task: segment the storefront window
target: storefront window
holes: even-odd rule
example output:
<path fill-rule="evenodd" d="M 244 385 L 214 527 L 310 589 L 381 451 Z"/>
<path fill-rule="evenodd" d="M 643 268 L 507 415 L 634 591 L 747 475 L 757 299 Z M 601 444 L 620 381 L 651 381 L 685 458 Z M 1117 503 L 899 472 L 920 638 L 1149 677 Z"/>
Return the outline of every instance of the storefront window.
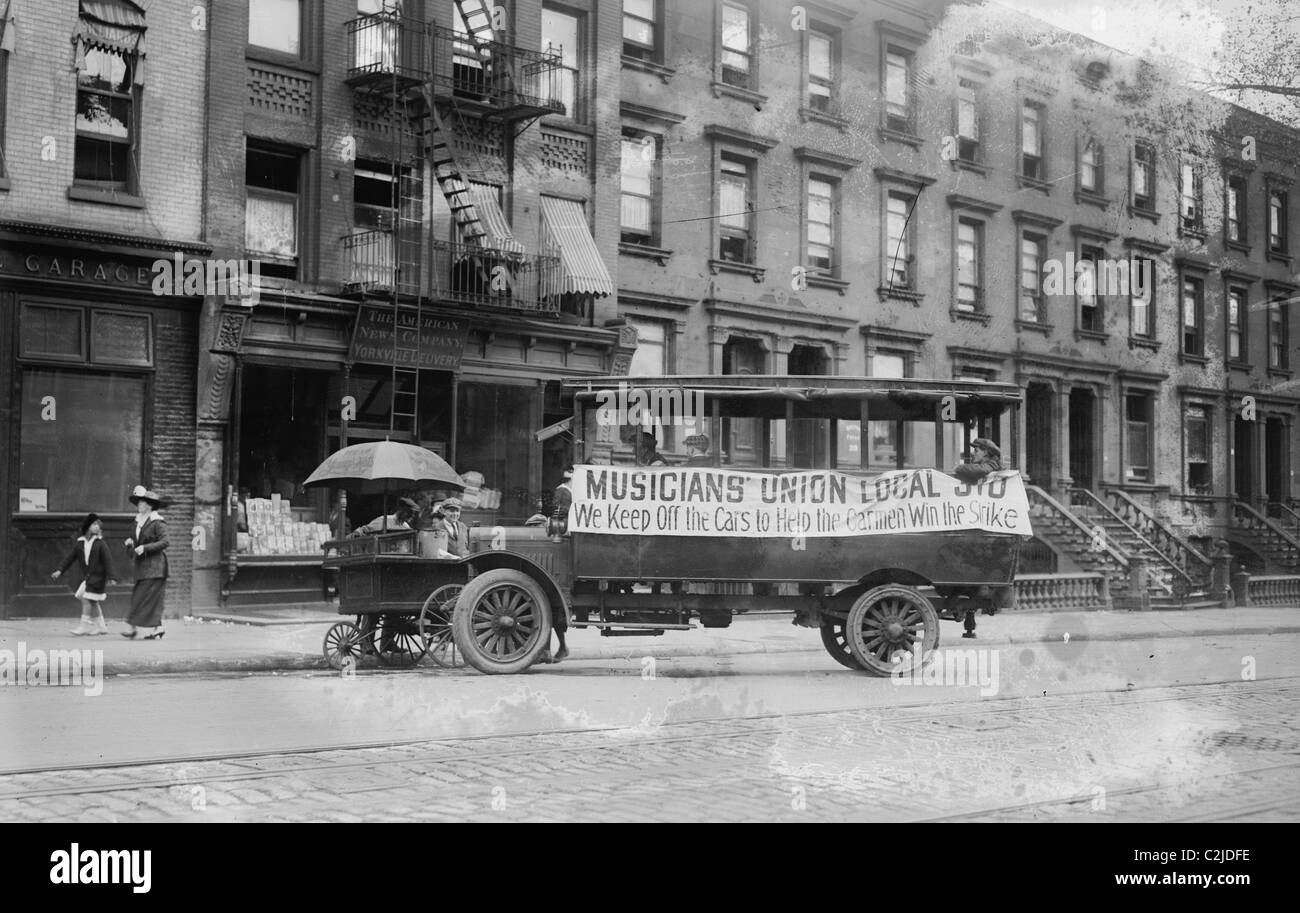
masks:
<path fill-rule="evenodd" d="M 242 385 L 239 486 L 254 498 L 269 498 L 276 494 L 296 508 L 321 507 L 319 494 L 302 488 L 302 483 L 324 459 L 326 405 L 330 372 L 249 365 L 244 370 Z"/>
<path fill-rule="evenodd" d="M 455 468 L 469 484 L 465 494 L 466 508 L 497 512 L 501 520 L 523 520 L 532 514 L 538 493 L 531 491 L 531 471 L 532 435 L 537 430 L 535 404 L 538 391 L 535 387 L 470 383 L 462 383 L 459 388 L 459 427 Z"/>
<path fill-rule="evenodd" d="M 143 460 L 146 382 L 144 377 L 30 367 L 22 372 L 20 488 L 25 490 L 27 505 L 43 504 L 48 512 L 132 511 L 127 498 L 133 486 L 143 482 Z"/>

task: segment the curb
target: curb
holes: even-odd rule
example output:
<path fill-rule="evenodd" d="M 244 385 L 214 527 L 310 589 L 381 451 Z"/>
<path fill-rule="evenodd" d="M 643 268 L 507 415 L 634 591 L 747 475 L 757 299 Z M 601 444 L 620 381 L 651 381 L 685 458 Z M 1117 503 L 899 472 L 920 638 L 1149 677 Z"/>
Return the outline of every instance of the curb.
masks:
<path fill-rule="evenodd" d="M 329 670 L 322 656 L 303 654 L 285 654 L 228 659 L 160 661 L 146 664 L 140 663 L 106 664 L 102 674 L 118 676 L 129 675 L 168 675 L 202 673 L 255 673 Z M 1071 643 L 1112 642 L 1193 637 L 1275 635 L 1300 633 L 1300 625 L 1245 628 L 1178 631 L 1169 629 L 1151 632 L 1119 632 L 1112 634 L 1082 634 L 1071 637 Z M 783 645 L 777 646 L 739 642 L 725 647 L 675 647 L 655 652 L 645 651 L 641 655 L 652 655 L 658 658 L 701 658 L 736 655 L 824 653 L 822 646 Z M 1009 636 L 978 640 L 968 647 L 1019 645 L 1059 642 L 1037 634 L 1028 636 Z M 627 653 L 589 656 L 576 655 L 570 658 L 576 661 L 593 662 L 627 659 Z M 380 670 L 368 665 L 357 671 L 364 672 Z M 420 666 L 426 670 L 434 667 Z"/>

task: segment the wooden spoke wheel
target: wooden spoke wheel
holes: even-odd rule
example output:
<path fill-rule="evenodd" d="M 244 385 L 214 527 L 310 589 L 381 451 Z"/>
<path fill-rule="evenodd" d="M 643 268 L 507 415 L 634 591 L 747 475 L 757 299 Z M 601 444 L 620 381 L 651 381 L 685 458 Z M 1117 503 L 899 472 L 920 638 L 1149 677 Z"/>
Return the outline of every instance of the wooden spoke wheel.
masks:
<path fill-rule="evenodd" d="M 386 614 L 377 617 L 371 643 L 380 664 L 397 668 L 409 668 L 415 666 L 424 657 L 427 648 L 426 643 L 420 632 L 417 616 Z"/>
<path fill-rule="evenodd" d="M 457 601 L 465 586 L 460 584 L 446 584 L 433 591 L 425 601 L 418 619 L 419 632 L 425 642 L 427 655 L 437 666 L 445 668 L 456 668 L 465 666 L 465 659 L 457 647 L 452 632 L 452 622 Z"/>
<path fill-rule="evenodd" d="M 468 663 L 479 671 L 490 674 L 509 674 L 526 670 L 549 646 L 552 621 L 550 602 L 540 585 L 524 573 L 511 569 L 496 569 L 484 573 L 470 580 L 457 600 L 453 618 L 453 634 L 456 645 Z"/>
<path fill-rule="evenodd" d="M 855 658 L 849 645 L 844 621 L 835 620 L 823 624 L 820 628 L 821 638 L 826 651 L 840 664 L 855 671 L 860 671 L 862 668 Z"/>
<path fill-rule="evenodd" d="M 326 633 L 323 643 L 323 654 L 330 668 L 340 672 L 346 664 L 355 669 L 359 666 L 364 649 L 362 629 L 354 622 L 340 622 L 333 625 Z"/>
<path fill-rule="evenodd" d="M 922 665 L 930 659 L 939 639 L 939 619 L 930 601 L 914 588 L 894 583 L 874 588 L 858 598 L 850 609 L 846 624 L 847 645 L 861 668 L 876 676 L 888 676 L 898 670 L 911 668 L 913 650 L 919 647 Z M 900 652 L 908 656 L 895 663 L 895 656 Z"/>

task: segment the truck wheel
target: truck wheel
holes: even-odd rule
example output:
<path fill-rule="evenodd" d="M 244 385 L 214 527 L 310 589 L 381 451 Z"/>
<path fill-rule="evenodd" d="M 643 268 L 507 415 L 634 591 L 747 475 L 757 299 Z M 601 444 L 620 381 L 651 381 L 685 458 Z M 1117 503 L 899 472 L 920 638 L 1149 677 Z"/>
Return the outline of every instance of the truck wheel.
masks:
<path fill-rule="evenodd" d="M 849 646 L 845 631 L 845 622 L 836 621 L 824 624 L 820 628 L 822 642 L 828 653 L 839 663 L 847 668 L 857 671 L 862 669 L 855 658 Z"/>
<path fill-rule="evenodd" d="M 457 648 L 468 663 L 476 669 L 486 674 L 510 674 L 526 670 L 549 645 L 552 624 L 551 607 L 543 589 L 526 574 L 512 569 L 496 569 L 485 572 L 468 582 L 458 598 L 453 618 L 453 635 Z"/>
<path fill-rule="evenodd" d="M 861 668 L 873 675 L 888 676 L 897 670 L 910 668 L 907 658 L 896 664 L 893 657 L 900 652 L 911 656 L 914 646 L 920 646 L 923 663 L 929 659 L 939 641 L 939 620 L 934 608 L 928 599 L 911 586 L 888 584 L 871 589 L 856 600 L 848 613 L 846 627 L 848 646 Z"/>

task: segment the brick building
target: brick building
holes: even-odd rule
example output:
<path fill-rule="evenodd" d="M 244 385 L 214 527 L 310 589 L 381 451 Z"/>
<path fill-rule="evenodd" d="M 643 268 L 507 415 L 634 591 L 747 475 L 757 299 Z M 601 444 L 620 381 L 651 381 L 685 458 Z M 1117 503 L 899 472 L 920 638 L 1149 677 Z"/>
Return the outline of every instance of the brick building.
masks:
<path fill-rule="evenodd" d="M 557 382 L 562 376 L 607 374 L 630 356 L 631 340 L 619 329 L 609 265 L 617 258 L 619 119 L 617 96 L 596 88 L 617 85 L 622 21 L 616 6 L 587 0 L 564 4 L 342 0 L 234 0 L 211 11 L 212 65 L 208 88 L 207 237 L 218 256 L 255 259 L 262 277 L 260 301 L 251 309 L 213 299 L 204 315 L 198 426 L 201 455 L 194 482 L 200 512 L 223 530 L 199 560 L 195 606 L 321 599 L 320 549 L 240 533 L 235 500 L 259 508 L 277 499 L 294 523 L 329 522 L 338 493 L 306 491 L 299 485 L 325 456 L 343 445 L 388 438 L 419 443 L 443 454 L 459 472 L 481 477 L 481 495 L 466 516 L 473 523 L 520 522 L 535 511 L 537 499 L 556 485 L 567 456 L 560 438 L 539 444 L 533 433 L 569 415 Z M 351 497 L 347 510 L 354 525 L 379 515 L 381 499 Z M 392 326 L 412 328 L 409 347 Z"/>
<path fill-rule="evenodd" d="M 978 378 L 1024 385 L 1028 401 L 1017 422 L 986 430 L 1041 491 L 1043 516 L 1073 527 L 1041 555 L 1044 567 L 1067 569 L 1090 560 L 1070 539 L 1125 512 L 1150 541 L 1167 531 L 1203 547 L 1227 534 L 1243 563 L 1262 569 L 1273 546 L 1300 558 L 1268 525 L 1280 522 L 1295 537 L 1300 396 L 1293 381 L 1300 341 L 1292 324 L 1296 214 L 1287 199 L 1299 166 L 1295 130 L 1165 83 L 1153 67 L 1092 41 L 961 4 L 726 1 L 690 3 L 626 2 L 622 66 L 623 218 L 617 275 L 620 311 L 641 334 L 634 373 L 778 373 Z M 1132 287 L 1055 286 L 1046 281 L 1084 261 L 1118 267 L 1120 261 L 1154 271 L 1151 296 L 1134 296 Z M 924 465 L 934 454 L 926 439 L 883 426 L 871 430 L 871 463 L 888 468 L 902 446 L 908 464 Z M 844 427 L 836 436 L 838 460 L 857 466 L 857 430 Z M 720 441 L 732 460 L 743 462 L 749 441 Z"/>
<path fill-rule="evenodd" d="M 109 615 L 125 614 L 131 563 L 121 544 L 135 511 L 127 499 L 133 485 L 146 483 L 174 500 L 169 517 L 171 580 L 166 601 L 170 615 L 189 609 L 197 333 L 201 305 L 195 296 L 154 294 L 154 261 L 206 255 L 202 239 L 203 94 L 207 41 L 199 18 L 205 4 L 153 4 L 149 10 L 127 0 L 9 0 L 0 6 L 0 379 L 11 393 L 0 402 L 4 444 L 0 471 L 0 615 L 76 615 L 67 577 L 55 584 L 48 577 L 67 553 L 88 510 L 103 516 L 107 540 L 118 543 L 121 586 L 110 588 Z"/>

